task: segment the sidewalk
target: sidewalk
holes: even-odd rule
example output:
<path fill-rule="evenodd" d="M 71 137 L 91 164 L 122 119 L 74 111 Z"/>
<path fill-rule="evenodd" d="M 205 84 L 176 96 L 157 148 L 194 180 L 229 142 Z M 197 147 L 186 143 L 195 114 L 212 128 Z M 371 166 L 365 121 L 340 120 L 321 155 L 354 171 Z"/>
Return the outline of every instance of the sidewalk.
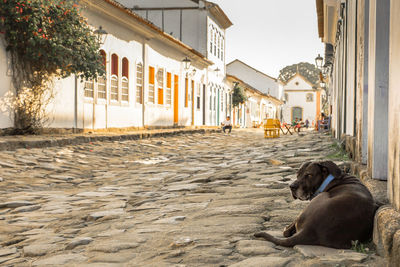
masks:
<path fill-rule="evenodd" d="M 92 142 L 110 141 L 129 140 L 136 140 L 164 136 L 169 136 L 182 134 L 209 133 L 221 130 L 217 127 L 203 127 L 201 128 L 170 128 L 164 129 L 142 130 L 106 132 L 83 133 L 75 134 L 53 134 L 31 135 L 0 136 L 0 151 L 9 150 L 15 150 L 19 148 L 36 148 L 60 146 L 73 145 Z"/>

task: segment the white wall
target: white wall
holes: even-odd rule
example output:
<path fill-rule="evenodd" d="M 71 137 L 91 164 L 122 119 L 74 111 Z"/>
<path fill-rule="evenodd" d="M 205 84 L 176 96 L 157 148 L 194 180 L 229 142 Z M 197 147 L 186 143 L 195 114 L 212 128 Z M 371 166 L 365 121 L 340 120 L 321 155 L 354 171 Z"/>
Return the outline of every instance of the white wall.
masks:
<path fill-rule="evenodd" d="M 296 118 L 292 118 L 291 113 L 293 107 L 301 107 L 303 110 L 303 122 L 307 119 L 309 120 L 310 124 L 314 121 L 315 123 L 317 112 L 317 94 L 310 84 L 304 80 L 300 75 L 295 75 L 284 87 L 284 94 L 288 94 L 288 98 L 283 108 L 283 119 L 285 123 L 290 123 Z M 313 96 L 313 102 L 306 102 L 306 95 L 311 93 Z"/>
<path fill-rule="evenodd" d="M 0 34 L 0 103 L 4 103 L 2 102 L 7 100 L 4 98 L 5 94 L 10 92 L 11 84 L 11 78 L 10 74 L 11 74 L 8 70 L 8 60 L 5 48 L 5 42 L 3 38 L 2 34 Z M 0 110 L 3 112 L 0 112 L 0 128 L 5 128 L 12 127 L 13 125 L 12 117 L 10 115 L 6 110 L 7 110 L 6 106 L 4 104 L 0 104 Z"/>
<path fill-rule="evenodd" d="M 233 61 L 227 65 L 227 73 L 237 77 L 256 89 L 266 94 L 270 93 L 269 94 L 279 99 L 281 92 L 279 92 L 279 87 L 278 83 L 275 79 L 271 78 L 260 72 L 255 70 L 239 61 Z"/>
<path fill-rule="evenodd" d="M 203 119 L 203 90 L 201 90 L 201 107 L 192 111 L 192 100 L 191 80 L 195 81 L 196 86 L 208 83 L 207 69 L 197 64 L 196 59 L 190 52 L 185 53 L 177 48 L 155 38 L 150 40 L 146 39 L 139 33 L 132 29 L 117 23 L 112 19 L 103 15 L 103 13 L 89 9 L 84 9 L 84 16 L 88 18 L 88 23 L 96 29 L 100 24 L 108 33 L 106 43 L 100 48 L 106 52 L 106 62 L 107 100 L 98 99 L 96 89 L 93 97 L 85 97 L 84 92 L 85 82 L 78 80 L 73 76 L 55 82 L 55 97 L 52 103 L 47 108 L 50 118 L 48 127 L 61 128 L 71 128 L 75 127 L 89 129 L 116 128 L 151 126 L 174 126 L 174 74 L 179 76 L 179 117 L 178 126 L 202 125 Z M 157 78 L 155 77 L 155 103 L 148 103 L 149 66 L 155 67 L 155 76 L 159 68 L 164 68 L 164 104 L 158 104 L 158 89 Z M 118 57 L 119 101 L 111 101 L 110 93 L 111 85 L 111 54 L 116 54 Z M 0 52 L 0 74 L 1 82 L 0 94 L 7 92 L 10 87 L 10 77 L 6 76 L 7 66 L 4 48 L 1 43 Z M 122 59 L 127 58 L 129 65 L 129 101 L 122 101 L 121 97 Z M 145 107 L 136 101 L 136 82 L 137 78 L 136 67 L 138 63 L 142 63 L 144 76 L 143 83 L 144 96 L 143 100 Z M 185 81 L 186 73 L 183 68 L 182 60 L 185 56 L 192 57 L 192 66 L 188 73 L 189 83 L 189 96 L 188 107 L 184 108 L 185 90 Z M 171 73 L 172 77 L 171 92 L 171 105 L 166 104 L 167 71 Z M 8 118 L 4 113 L 0 113 L 0 127 L 4 128 L 12 126 L 11 122 L 7 122 Z M 221 83 L 223 77 L 217 77 Z M 143 107 L 146 112 L 143 117 Z"/>
<path fill-rule="evenodd" d="M 205 6 L 200 1 L 200 5 L 188 0 L 174 0 L 172 1 L 156 0 L 136 1 L 122 0 L 119 2 L 129 8 L 133 8 L 135 6 L 142 8 L 177 8 L 172 10 L 133 10 L 135 13 L 148 20 L 165 32 L 175 37 L 204 55 L 208 54 L 206 48 L 207 40 L 207 11 L 199 8 Z M 192 7 L 197 9 L 178 9 L 181 8 L 186 8 L 188 7 Z"/>

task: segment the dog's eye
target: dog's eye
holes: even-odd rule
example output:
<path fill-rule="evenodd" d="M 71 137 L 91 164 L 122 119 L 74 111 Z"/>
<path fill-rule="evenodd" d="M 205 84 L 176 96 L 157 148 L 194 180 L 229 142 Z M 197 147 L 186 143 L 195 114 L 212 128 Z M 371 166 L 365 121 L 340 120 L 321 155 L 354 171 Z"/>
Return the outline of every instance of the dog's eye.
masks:
<path fill-rule="evenodd" d="M 308 173 L 307 178 L 312 178 L 312 176 L 313 175 L 309 174 Z"/>

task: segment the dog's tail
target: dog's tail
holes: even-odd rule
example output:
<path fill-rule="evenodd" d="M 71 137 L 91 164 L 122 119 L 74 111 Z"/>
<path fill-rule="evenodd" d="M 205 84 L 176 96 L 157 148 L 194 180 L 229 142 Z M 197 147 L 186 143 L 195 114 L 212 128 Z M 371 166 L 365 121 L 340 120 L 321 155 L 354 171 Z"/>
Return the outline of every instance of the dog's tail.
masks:
<path fill-rule="evenodd" d="M 302 244 L 305 245 L 309 244 L 313 244 L 311 240 L 308 240 L 307 236 L 302 233 L 302 231 L 301 231 L 288 238 L 277 238 L 265 232 L 260 232 L 253 235 L 256 237 L 262 238 L 268 241 L 272 242 L 277 245 L 288 247 L 292 247 L 296 245 Z"/>

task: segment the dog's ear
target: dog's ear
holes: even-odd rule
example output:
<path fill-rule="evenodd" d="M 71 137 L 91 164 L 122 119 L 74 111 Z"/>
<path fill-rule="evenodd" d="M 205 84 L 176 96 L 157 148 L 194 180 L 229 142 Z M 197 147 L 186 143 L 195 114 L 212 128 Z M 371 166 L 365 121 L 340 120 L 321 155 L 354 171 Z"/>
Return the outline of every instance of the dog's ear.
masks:
<path fill-rule="evenodd" d="M 309 161 L 308 162 L 304 162 L 299 169 L 297 173 L 299 174 L 297 175 L 302 175 L 303 172 L 304 174 L 305 169 L 313 162 Z"/>
<path fill-rule="evenodd" d="M 341 170 L 334 162 L 330 161 L 321 161 L 317 163 L 322 169 L 326 169 L 326 170 L 328 174 L 332 174 L 335 178 L 339 178 L 342 176 L 342 172 Z"/>

